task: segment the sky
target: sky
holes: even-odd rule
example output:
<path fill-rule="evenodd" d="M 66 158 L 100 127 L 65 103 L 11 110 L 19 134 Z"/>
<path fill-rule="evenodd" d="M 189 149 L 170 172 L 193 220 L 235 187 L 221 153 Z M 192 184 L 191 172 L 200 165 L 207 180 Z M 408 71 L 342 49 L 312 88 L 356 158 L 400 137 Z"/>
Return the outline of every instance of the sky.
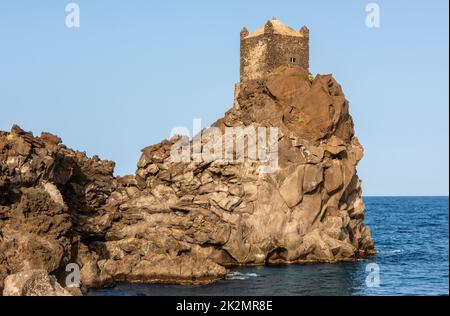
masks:
<path fill-rule="evenodd" d="M 371 1 L 379 5 L 380 27 L 370 28 L 366 26 L 366 6 L 370 1 L 231 0 L 223 1 L 178 0 L 154 1 L 79 0 L 80 28 L 66 28 L 66 6 L 70 1 L 0 1 L 0 130 L 8 131 L 14 123 L 38 136 L 43 130 L 59 135 L 69 147 L 116 162 L 116 175 L 134 174 L 141 149 L 167 138 L 174 127 L 183 126 L 192 130 L 192 119 L 202 118 L 202 126 L 207 127 L 223 115 L 233 104 L 234 84 L 239 81 L 239 32 L 245 25 L 251 32 L 274 16 L 297 30 L 304 24 L 310 28 L 310 71 L 314 74 L 332 74 L 341 85 L 349 102 L 357 135 L 365 150 L 365 156 L 358 166 L 358 173 L 363 182 L 363 195 L 449 195 L 449 90 L 448 0 L 422 1 Z"/>

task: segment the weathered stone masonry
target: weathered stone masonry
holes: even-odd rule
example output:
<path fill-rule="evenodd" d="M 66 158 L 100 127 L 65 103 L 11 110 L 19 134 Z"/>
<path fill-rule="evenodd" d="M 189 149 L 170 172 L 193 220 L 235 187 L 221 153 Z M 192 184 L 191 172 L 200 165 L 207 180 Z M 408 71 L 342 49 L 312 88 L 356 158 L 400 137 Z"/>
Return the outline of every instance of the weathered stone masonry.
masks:
<path fill-rule="evenodd" d="M 240 54 L 241 52 L 240 63 L 240 81 L 242 82 L 261 78 L 264 74 L 270 72 L 280 66 L 285 65 L 301 67 L 307 70 L 309 67 L 309 30 L 305 25 L 297 32 L 274 18 L 270 20 L 263 26 L 251 33 L 245 28 L 241 31 Z"/>

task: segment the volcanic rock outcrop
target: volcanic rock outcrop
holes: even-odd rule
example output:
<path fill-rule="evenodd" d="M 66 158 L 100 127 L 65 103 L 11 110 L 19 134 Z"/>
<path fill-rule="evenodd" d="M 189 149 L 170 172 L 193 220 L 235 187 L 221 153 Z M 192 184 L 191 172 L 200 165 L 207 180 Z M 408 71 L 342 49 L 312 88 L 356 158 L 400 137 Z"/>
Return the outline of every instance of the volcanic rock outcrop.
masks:
<path fill-rule="evenodd" d="M 107 228 L 111 226 L 115 212 L 102 207 L 116 187 L 113 175 L 114 163 L 95 158 L 87 158 L 85 154 L 66 148 L 58 137 L 45 132 L 39 137 L 34 137 L 17 126 L 13 126 L 10 133 L 0 132 L 0 290 L 6 276 L 28 270 L 41 269 L 54 273 L 64 272 L 65 266 L 76 259 L 81 244 L 103 239 Z"/>
<path fill-rule="evenodd" d="M 212 126 L 225 133 L 226 127 L 278 127 L 278 170 L 268 173 L 260 173 L 261 162 L 247 159 L 248 150 L 240 162 L 227 160 L 174 162 L 170 151 L 182 138 L 177 137 L 143 149 L 136 174 L 117 178 L 113 176 L 114 163 L 65 148 L 58 137 L 46 133 L 37 138 L 15 126 L 10 133 L 0 132 L 0 291 L 8 275 L 42 268 L 63 282 L 67 263 L 77 263 L 81 270 L 81 282 L 84 287 L 107 286 L 119 281 L 140 282 L 207 283 L 225 277 L 228 268 L 237 265 L 349 261 L 373 254 L 374 250 L 369 228 L 363 224 L 364 204 L 361 195 L 361 183 L 356 173 L 356 166 L 364 152 L 355 135 L 347 102 L 340 86 L 330 75 L 317 75 L 313 80 L 300 68 L 281 67 L 261 79 L 240 83 L 233 108 Z M 222 149 L 235 154 L 235 147 Z"/>

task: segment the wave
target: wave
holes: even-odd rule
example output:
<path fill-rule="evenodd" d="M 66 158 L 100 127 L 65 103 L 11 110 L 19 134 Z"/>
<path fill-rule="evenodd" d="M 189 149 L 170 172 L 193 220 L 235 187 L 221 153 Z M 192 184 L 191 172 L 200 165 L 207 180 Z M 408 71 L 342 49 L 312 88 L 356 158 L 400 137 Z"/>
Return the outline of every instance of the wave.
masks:
<path fill-rule="evenodd" d="M 226 279 L 231 280 L 244 280 L 248 279 L 252 277 L 258 277 L 259 275 L 255 273 L 242 273 L 237 271 L 233 271 L 229 273 L 228 273 L 226 277 Z"/>
<path fill-rule="evenodd" d="M 399 254 L 404 252 L 404 250 L 402 249 L 394 249 L 390 250 L 379 250 L 378 253 L 381 254 Z"/>

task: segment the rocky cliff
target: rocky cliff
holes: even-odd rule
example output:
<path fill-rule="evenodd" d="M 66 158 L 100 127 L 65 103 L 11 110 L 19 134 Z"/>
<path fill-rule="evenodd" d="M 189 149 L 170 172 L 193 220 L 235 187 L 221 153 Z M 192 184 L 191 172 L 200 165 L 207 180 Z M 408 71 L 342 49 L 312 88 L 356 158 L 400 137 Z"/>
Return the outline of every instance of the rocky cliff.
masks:
<path fill-rule="evenodd" d="M 71 150 L 62 145 L 59 138 L 46 132 L 37 138 L 16 126 L 8 133 L 0 132 L 0 291 L 6 278 L 14 278 L 16 274 L 38 269 L 45 270 L 63 282 L 67 263 L 77 263 L 81 269 L 81 282 L 84 287 L 108 286 L 118 281 L 143 282 L 208 283 L 224 277 L 230 266 L 252 264 L 279 264 L 347 261 L 371 255 L 374 251 L 369 228 L 364 225 L 364 204 L 361 197 L 361 183 L 356 173 L 356 166 L 364 152 L 355 135 L 347 102 L 340 86 L 330 75 L 318 75 L 312 81 L 302 69 L 281 67 L 260 80 L 241 83 L 237 91 L 234 107 L 212 126 L 225 133 L 227 127 L 278 127 L 278 170 L 262 174 L 260 161 L 248 160 L 249 144 L 239 162 L 226 160 L 177 162 L 172 160 L 171 151 L 181 138 L 177 137 L 143 149 L 136 174 L 117 178 L 113 176 L 114 163 Z M 235 147 L 224 146 L 223 151 L 238 154 Z"/>

